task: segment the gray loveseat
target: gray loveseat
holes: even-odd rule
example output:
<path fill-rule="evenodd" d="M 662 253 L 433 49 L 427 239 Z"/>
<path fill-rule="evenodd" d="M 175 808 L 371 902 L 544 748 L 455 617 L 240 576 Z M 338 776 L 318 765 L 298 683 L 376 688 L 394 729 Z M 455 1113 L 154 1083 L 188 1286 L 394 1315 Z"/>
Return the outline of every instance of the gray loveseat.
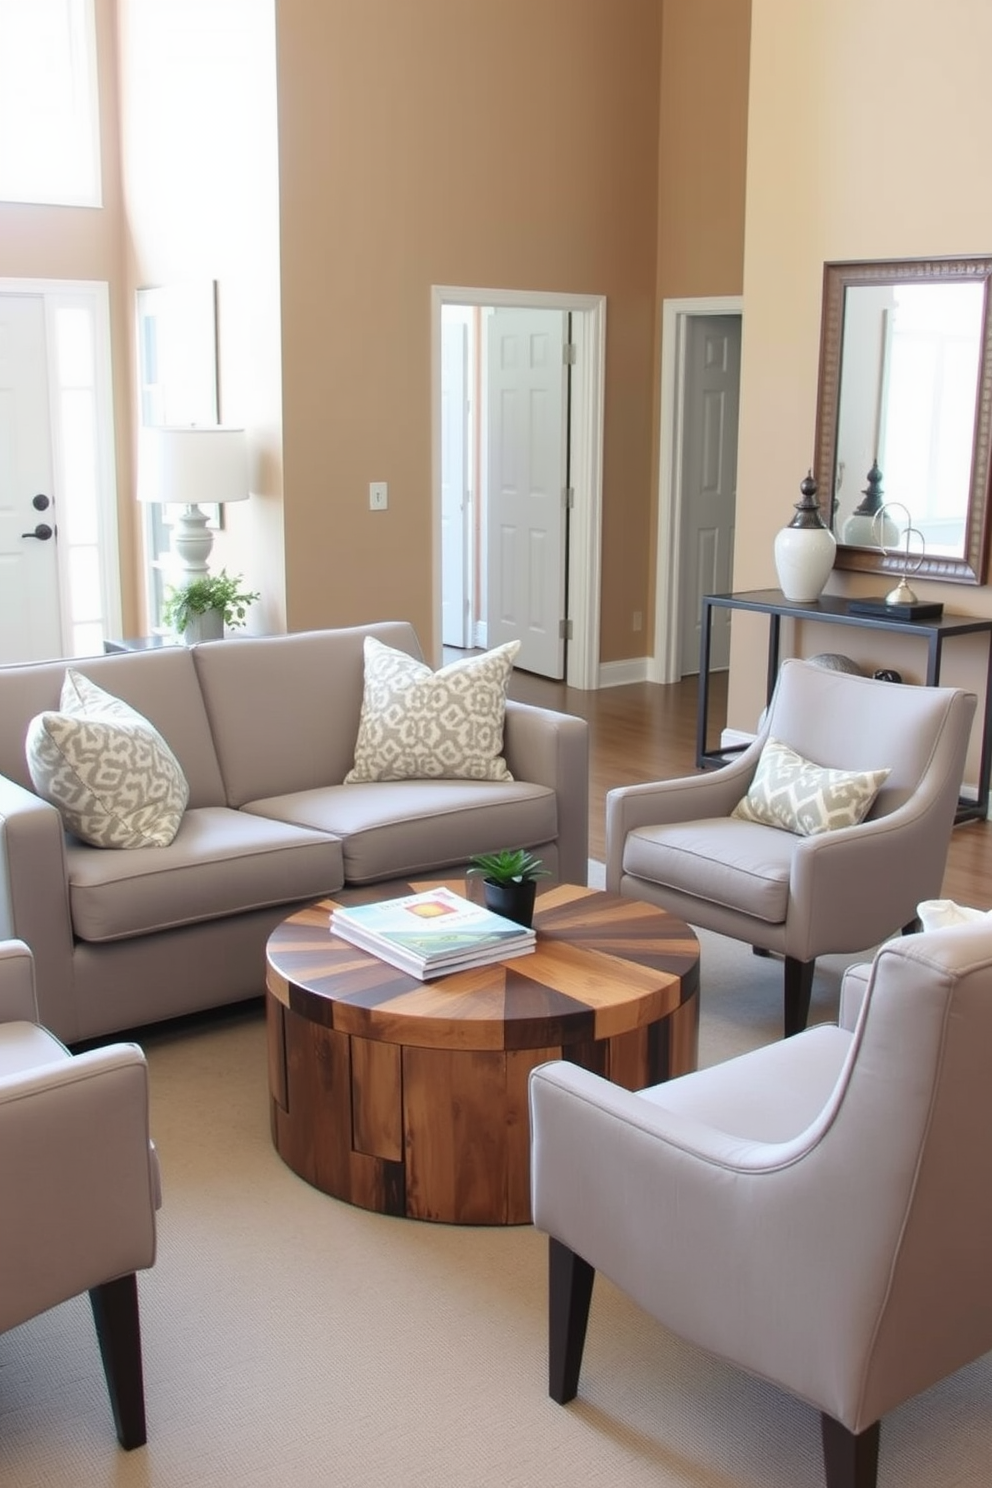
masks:
<path fill-rule="evenodd" d="M 362 703 L 365 635 L 420 658 L 413 627 L 399 621 L 374 625 L 263 638 L 245 638 L 145 652 L 0 668 L 0 937 L 19 937 L 33 949 L 40 1021 L 68 1044 L 259 995 L 264 989 L 266 939 L 276 924 L 298 906 L 348 885 L 433 873 L 464 865 L 472 854 L 511 845 L 532 848 L 560 881 L 586 882 L 588 842 L 588 740 L 585 720 L 523 704 L 507 703 L 503 749 L 513 783 L 443 779 L 344 785 L 353 757 Z M 58 811 L 33 792 L 24 743 L 31 718 L 57 708 L 67 664 L 146 716 L 166 739 L 186 774 L 191 797 L 172 845 L 113 851 L 89 846 L 66 834 Z"/>

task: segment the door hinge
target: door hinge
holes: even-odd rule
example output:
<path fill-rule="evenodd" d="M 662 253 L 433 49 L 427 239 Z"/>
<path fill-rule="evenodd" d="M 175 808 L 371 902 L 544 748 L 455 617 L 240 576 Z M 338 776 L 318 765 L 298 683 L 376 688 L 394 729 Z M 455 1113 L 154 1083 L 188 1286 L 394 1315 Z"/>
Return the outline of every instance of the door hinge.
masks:
<path fill-rule="evenodd" d="M 563 346 L 563 364 L 571 366 L 576 364 L 577 358 L 577 349 L 575 343 L 565 343 Z"/>
<path fill-rule="evenodd" d="M 575 495 L 574 488 L 566 487 L 562 491 L 563 501 L 563 509 L 570 510 L 574 508 L 575 500 Z"/>
<path fill-rule="evenodd" d="M 572 621 L 569 619 L 562 619 L 559 623 L 559 639 L 568 640 L 572 640 Z"/>

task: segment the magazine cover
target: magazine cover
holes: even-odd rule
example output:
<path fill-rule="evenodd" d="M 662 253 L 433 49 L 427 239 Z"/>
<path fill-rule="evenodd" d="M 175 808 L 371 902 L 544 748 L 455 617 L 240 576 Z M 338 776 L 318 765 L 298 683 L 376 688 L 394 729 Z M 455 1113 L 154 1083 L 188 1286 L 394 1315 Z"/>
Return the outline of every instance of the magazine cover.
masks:
<path fill-rule="evenodd" d="M 532 945 L 535 940 L 534 932 L 458 895 L 444 887 L 375 903 L 335 909 L 331 916 L 331 930 L 350 939 L 349 930 L 362 936 L 361 944 L 370 950 L 380 946 L 390 946 L 425 966 L 457 961 L 466 956 L 492 949 L 494 956 Z"/>

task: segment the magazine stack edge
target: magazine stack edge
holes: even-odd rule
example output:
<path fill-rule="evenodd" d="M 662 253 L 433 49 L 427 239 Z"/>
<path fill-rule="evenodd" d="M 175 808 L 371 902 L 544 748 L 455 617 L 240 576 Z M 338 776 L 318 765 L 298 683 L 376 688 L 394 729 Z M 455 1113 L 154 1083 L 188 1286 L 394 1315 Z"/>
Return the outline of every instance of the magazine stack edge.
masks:
<path fill-rule="evenodd" d="M 330 932 L 423 981 L 463 970 L 531 953 L 536 947 L 535 931 L 497 914 L 443 886 L 434 889 L 360 905 L 335 907 L 330 916 Z"/>

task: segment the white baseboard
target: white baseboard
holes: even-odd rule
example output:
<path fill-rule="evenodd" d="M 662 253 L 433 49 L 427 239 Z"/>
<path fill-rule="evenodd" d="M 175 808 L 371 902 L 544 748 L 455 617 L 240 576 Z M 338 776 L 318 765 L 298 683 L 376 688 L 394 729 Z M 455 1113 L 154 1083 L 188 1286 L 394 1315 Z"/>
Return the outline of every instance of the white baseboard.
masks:
<path fill-rule="evenodd" d="M 754 733 L 748 733 L 733 729 L 726 728 L 721 732 L 720 749 L 732 747 L 746 746 L 753 742 L 756 736 Z"/>
<path fill-rule="evenodd" d="M 598 684 L 600 688 L 626 685 L 650 680 L 649 671 L 651 662 L 649 657 L 641 657 L 610 663 L 601 664 L 598 671 Z"/>

